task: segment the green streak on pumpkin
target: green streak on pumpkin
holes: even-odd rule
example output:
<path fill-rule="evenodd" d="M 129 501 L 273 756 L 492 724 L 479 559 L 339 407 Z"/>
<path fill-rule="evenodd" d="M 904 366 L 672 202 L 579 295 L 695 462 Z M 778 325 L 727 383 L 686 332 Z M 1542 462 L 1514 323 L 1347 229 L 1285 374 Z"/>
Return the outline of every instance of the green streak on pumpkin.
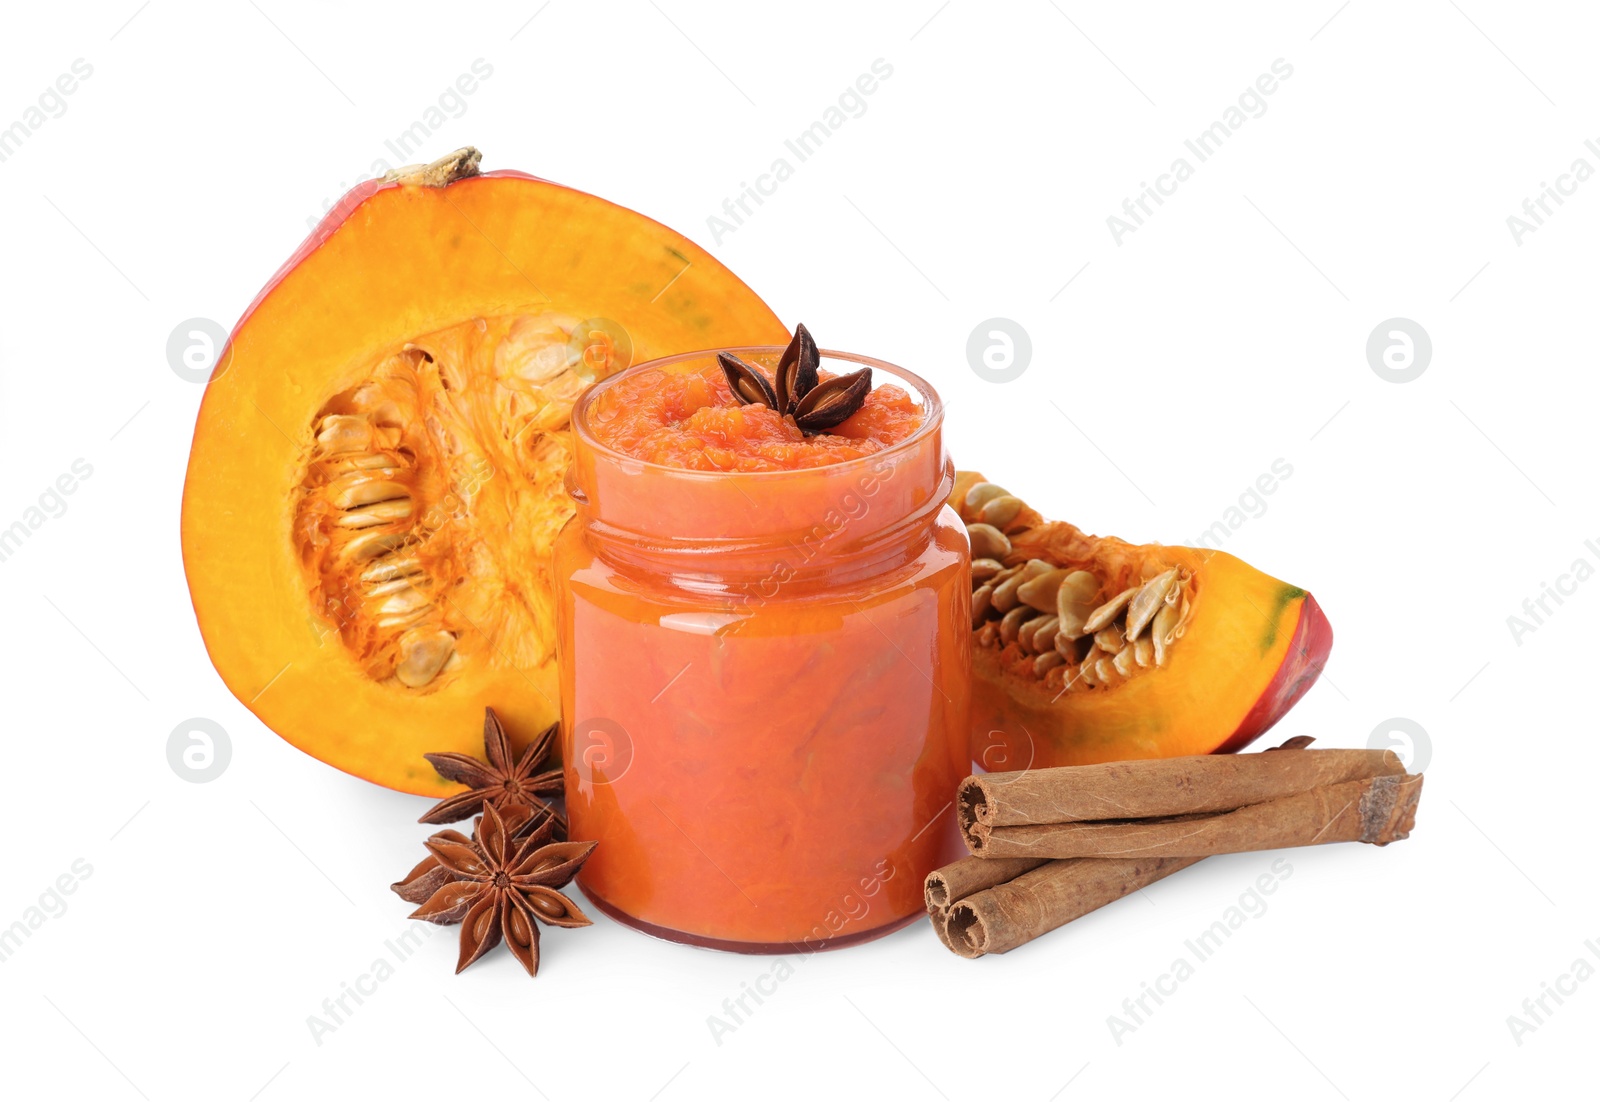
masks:
<path fill-rule="evenodd" d="M 1269 626 L 1263 637 L 1260 649 L 1261 654 L 1265 655 L 1271 650 L 1275 643 L 1278 631 L 1278 623 L 1284 609 L 1290 603 L 1306 596 L 1308 591 L 1298 587 L 1286 585 L 1279 591 L 1274 607 L 1268 616 Z"/>

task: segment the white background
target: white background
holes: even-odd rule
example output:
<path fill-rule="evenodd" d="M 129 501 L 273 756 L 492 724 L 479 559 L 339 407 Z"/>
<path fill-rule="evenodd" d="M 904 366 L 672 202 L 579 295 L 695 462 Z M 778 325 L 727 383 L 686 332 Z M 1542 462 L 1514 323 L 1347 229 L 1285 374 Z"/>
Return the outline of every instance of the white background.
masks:
<path fill-rule="evenodd" d="M 13 7 L 5 17 L 0 126 L 10 124 L 81 57 L 94 73 L 0 169 L 5 235 L 0 273 L 0 528 L 81 458 L 94 473 L 0 570 L 8 792 L 0 928 L 20 918 L 80 858 L 93 872 L 0 968 L 0 1055 L 9 1095 L 163 1099 L 401 1097 L 458 1089 L 551 1098 L 1232 1096 L 1477 1099 L 1568 1094 L 1590 1081 L 1600 982 L 1585 982 L 1519 1044 L 1507 1022 L 1600 939 L 1592 828 L 1595 723 L 1588 707 L 1600 582 L 1586 581 L 1519 643 L 1506 621 L 1581 558 L 1600 566 L 1593 488 L 1595 250 L 1600 182 L 1587 182 L 1520 244 L 1505 221 L 1600 137 L 1595 16 L 1576 7 L 1484 2 L 1098 7 L 1073 1 L 714 6 L 683 1 L 469 5 L 121 2 Z M 264 730 L 213 674 L 191 615 L 179 556 L 178 507 L 199 388 L 168 369 L 167 335 L 192 316 L 231 323 L 319 213 L 480 57 L 494 73 L 430 141 L 429 156 L 477 143 L 488 167 L 516 167 L 614 199 L 685 231 L 821 340 L 912 366 L 945 394 L 955 457 L 1091 531 L 1180 543 L 1216 520 L 1280 457 L 1294 472 L 1224 547 L 1316 593 L 1338 637 L 1326 675 L 1275 734 L 1361 747 L 1394 716 L 1426 730 L 1430 778 L 1414 838 L 1386 850 L 1349 846 L 1288 853 L 1292 875 L 1210 961 L 1118 1044 L 1107 1024 L 1270 867 L 1274 854 L 1217 858 L 1002 958 L 957 960 L 921 924 L 867 947 L 810 958 L 719 1045 L 706 1020 L 775 962 L 662 945 L 609 923 L 547 935 L 541 978 L 530 982 L 503 951 L 455 978 L 454 930 L 441 930 L 319 1045 L 306 1024 L 410 925 L 387 886 L 419 857 L 421 799 L 387 792 L 319 765 Z M 1282 57 L 1294 75 L 1144 226 L 1117 244 L 1105 221 Z M 707 220 L 881 57 L 894 75 L 745 225 L 716 242 Z M 968 367 L 968 334 L 996 315 L 1028 330 L 1034 358 L 1018 381 L 997 386 Z M 234 756 L 219 780 L 189 784 L 167 765 L 168 733 L 192 716 L 222 724 Z M 1364 353 L 1372 329 L 1399 315 L 1431 334 L 1433 361 L 1414 383 L 1380 379 Z"/>

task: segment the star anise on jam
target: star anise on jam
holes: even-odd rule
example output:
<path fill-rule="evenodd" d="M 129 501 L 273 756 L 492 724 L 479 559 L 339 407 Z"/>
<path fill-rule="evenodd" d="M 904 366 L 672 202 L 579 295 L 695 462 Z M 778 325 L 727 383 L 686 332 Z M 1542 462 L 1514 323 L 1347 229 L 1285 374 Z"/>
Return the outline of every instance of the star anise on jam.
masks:
<path fill-rule="evenodd" d="M 486 805 L 470 840 L 453 831 L 438 832 L 425 843 L 436 865 L 422 877 L 446 876 L 411 917 L 443 925 L 462 924 L 457 974 L 504 940 L 530 976 L 536 976 L 539 960 L 539 924 L 569 928 L 591 925 L 591 921 L 560 889 L 571 881 L 594 850 L 596 842 L 553 842 L 555 820 L 547 815 L 538 826 L 521 838 L 492 805 Z M 395 888 L 403 896 L 418 892 L 422 881 L 414 878 Z"/>
<path fill-rule="evenodd" d="M 731 352 L 718 353 L 718 361 L 735 397 L 741 404 L 765 406 L 790 419 L 807 436 L 819 434 L 837 426 L 861 408 L 872 388 L 870 367 L 821 382 L 819 372 L 820 355 L 814 339 L 803 324 L 798 324 L 793 337 L 781 356 L 772 382 L 757 367 Z"/>
<path fill-rule="evenodd" d="M 557 836 L 565 837 L 566 819 L 545 797 L 563 792 L 562 770 L 558 768 L 535 772 L 550 756 L 559 727 L 557 723 L 542 731 L 515 759 L 505 729 L 492 708 L 486 708 L 484 723 L 485 762 L 462 753 L 431 753 L 423 755 L 443 777 L 467 785 L 468 790 L 443 799 L 418 820 L 424 824 L 441 824 L 461 821 L 491 806 L 503 812 L 512 807 L 526 807 L 535 812 L 534 819 L 548 817 L 556 823 Z"/>

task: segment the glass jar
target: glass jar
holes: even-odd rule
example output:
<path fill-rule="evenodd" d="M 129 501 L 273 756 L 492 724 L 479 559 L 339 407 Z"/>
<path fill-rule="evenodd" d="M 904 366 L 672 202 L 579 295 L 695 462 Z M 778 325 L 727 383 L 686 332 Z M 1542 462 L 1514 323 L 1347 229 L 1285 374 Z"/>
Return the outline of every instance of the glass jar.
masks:
<path fill-rule="evenodd" d="M 555 545 L 566 793 L 573 838 L 600 841 L 578 882 L 597 907 L 626 924 L 674 941 L 751 953 L 808 951 L 857 943 L 891 932 L 924 913 L 921 884 L 926 873 L 961 854 L 951 801 L 969 766 L 966 725 L 970 663 L 970 560 L 964 527 L 946 503 L 954 472 L 942 440 L 942 404 L 930 385 L 907 371 L 867 357 L 824 351 L 822 366 L 841 373 L 867 366 L 920 401 L 924 420 L 911 436 L 872 455 L 802 470 L 746 473 L 692 471 L 649 463 L 607 448 L 590 431 L 596 420 L 618 414 L 607 389 L 638 372 L 706 371 L 715 351 L 655 360 L 591 387 L 573 410 L 574 459 L 566 481 L 578 511 Z M 772 371 L 781 346 L 729 350 Z"/>

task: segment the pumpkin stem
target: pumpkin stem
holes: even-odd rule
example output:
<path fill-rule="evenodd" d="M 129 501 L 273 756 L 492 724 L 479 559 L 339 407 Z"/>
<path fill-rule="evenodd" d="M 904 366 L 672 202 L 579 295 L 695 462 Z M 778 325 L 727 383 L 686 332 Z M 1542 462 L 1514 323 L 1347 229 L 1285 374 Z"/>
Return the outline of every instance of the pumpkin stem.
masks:
<path fill-rule="evenodd" d="M 445 187 L 458 180 L 478 175 L 482 154 L 474 147 L 467 145 L 431 163 L 403 166 L 386 174 L 383 181 L 431 187 Z"/>

